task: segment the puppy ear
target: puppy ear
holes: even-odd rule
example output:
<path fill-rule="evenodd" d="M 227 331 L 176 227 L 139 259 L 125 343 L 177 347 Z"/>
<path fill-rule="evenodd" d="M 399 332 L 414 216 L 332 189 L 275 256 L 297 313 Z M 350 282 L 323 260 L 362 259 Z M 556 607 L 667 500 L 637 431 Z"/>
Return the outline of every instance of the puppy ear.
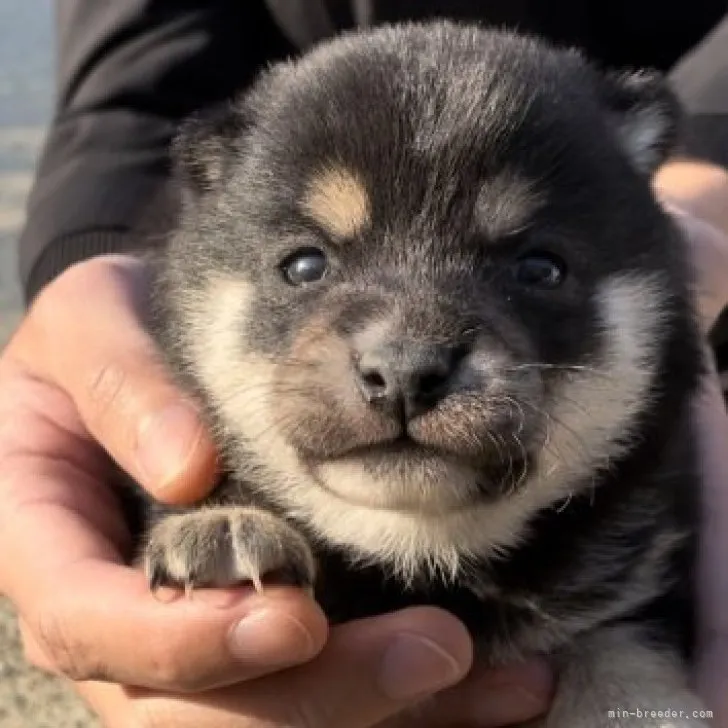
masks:
<path fill-rule="evenodd" d="M 234 162 L 239 153 L 238 145 L 248 125 L 248 121 L 240 103 L 227 102 L 194 114 L 182 124 L 172 144 L 172 158 L 177 180 L 181 185 L 184 193 L 195 198 L 219 188 L 227 179 Z"/>
<path fill-rule="evenodd" d="M 622 146 L 637 169 L 646 176 L 650 176 L 677 148 L 682 112 L 678 99 L 670 88 L 665 77 L 656 71 L 607 73 L 604 78 L 604 100 Z"/>

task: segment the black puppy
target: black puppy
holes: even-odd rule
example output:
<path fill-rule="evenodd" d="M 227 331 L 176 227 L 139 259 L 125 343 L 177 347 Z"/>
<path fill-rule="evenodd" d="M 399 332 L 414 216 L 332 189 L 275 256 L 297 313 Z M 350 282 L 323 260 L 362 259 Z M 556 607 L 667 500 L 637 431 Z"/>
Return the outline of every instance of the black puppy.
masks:
<path fill-rule="evenodd" d="M 175 146 L 184 198 L 182 221 L 162 260 L 156 303 L 156 334 L 181 382 L 200 398 L 225 455 L 228 476 L 203 508 L 151 512 L 144 558 L 151 585 L 228 585 L 277 573 L 313 589 L 332 620 L 344 620 L 417 603 L 440 604 L 466 621 L 485 659 L 495 665 L 536 651 L 553 655 L 561 668 L 558 694 L 546 724 L 563 728 L 701 725 L 687 679 L 690 641 L 691 568 L 696 524 L 697 463 L 687 409 L 703 368 L 684 243 L 651 194 L 648 177 L 673 148 L 678 107 L 659 76 L 602 74 L 578 55 L 510 34 L 441 23 L 384 28 L 331 41 L 297 62 L 276 66 L 224 113 L 188 123 Z M 682 717 L 644 719 L 637 711 L 683 710 Z"/>

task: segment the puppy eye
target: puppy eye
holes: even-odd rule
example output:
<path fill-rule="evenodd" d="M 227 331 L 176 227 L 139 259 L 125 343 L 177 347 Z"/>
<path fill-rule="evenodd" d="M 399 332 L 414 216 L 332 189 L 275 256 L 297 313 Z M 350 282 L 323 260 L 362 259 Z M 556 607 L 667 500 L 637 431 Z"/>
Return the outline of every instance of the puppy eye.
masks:
<path fill-rule="evenodd" d="M 517 283 L 525 286 L 551 289 L 559 287 L 564 281 L 567 271 L 565 262 L 557 256 L 550 253 L 532 253 L 521 258 L 514 264 L 513 274 Z"/>
<path fill-rule="evenodd" d="M 315 248 L 303 248 L 290 255 L 281 263 L 281 270 L 286 281 L 294 287 L 317 282 L 325 276 L 328 270 L 328 261 L 324 252 Z"/>

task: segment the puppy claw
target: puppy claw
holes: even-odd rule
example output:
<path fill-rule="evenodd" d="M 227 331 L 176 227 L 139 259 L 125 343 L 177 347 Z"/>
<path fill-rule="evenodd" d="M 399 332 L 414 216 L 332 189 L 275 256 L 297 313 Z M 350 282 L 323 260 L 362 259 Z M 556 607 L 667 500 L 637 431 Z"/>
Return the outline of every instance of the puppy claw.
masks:
<path fill-rule="evenodd" d="M 164 582 L 164 577 L 161 571 L 157 566 L 156 563 L 151 563 L 147 562 L 147 580 L 149 588 L 155 597 L 158 597 L 158 593 Z"/>
<path fill-rule="evenodd" d="M 259 509 L 236 507 L 220 507 L 180 514 L 169 515 L 158 523 L 151 531 L 144 556 L 145 569 L 150 587 L 154 591 L 163 586 L 183 587 L 186 598 L 192 598 L 193 589 L 200 587 L 228 587 L 251 581 L 257 593 L 263 591 L 263 577 L 273 572 L 290 576 L 294 584 L 312 590 L 315 577 L 315 562 L 310 548 L 304 538 L 283 520 Z"/>

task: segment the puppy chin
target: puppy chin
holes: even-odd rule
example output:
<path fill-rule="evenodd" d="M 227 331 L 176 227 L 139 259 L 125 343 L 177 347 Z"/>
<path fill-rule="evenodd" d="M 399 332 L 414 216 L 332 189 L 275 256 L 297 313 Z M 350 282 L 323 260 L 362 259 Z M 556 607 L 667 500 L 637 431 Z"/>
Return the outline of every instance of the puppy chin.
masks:
<path fill-rule="evenodd" d="M 388 510 L 433 516 L 449 514 L 469 507 L 477 501 L 482 500 L 484 487 L 482 476 L 472 467 L 429 453 L 390 454 L 386 453 L 369 453 L 353 455 L 317 463 L 312 468 L 317 485 L 337 497 L 353 505 L 382 510 Z"/>

